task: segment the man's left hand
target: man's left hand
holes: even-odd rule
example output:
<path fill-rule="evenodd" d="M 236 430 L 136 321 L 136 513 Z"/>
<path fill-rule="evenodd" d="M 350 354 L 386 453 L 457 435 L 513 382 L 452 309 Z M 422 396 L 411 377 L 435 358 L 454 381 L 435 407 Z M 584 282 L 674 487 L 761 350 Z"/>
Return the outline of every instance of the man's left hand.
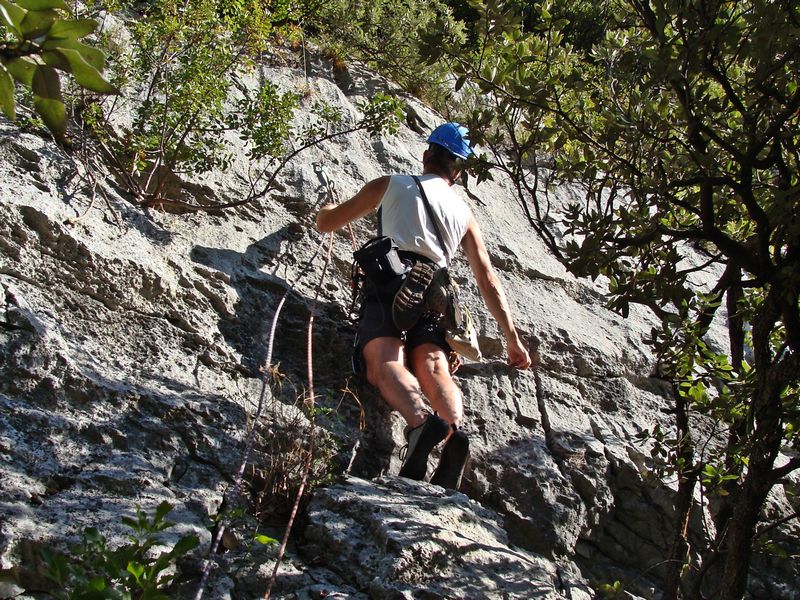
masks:
<path fill-rule="evenodd" d="M 508 365 L 523 369 L 527 369 L 531 364 L 531 358 L 526 348 L 522 344 L 518 337 L 517 339 L 509 340 L 508 347 Z"/>

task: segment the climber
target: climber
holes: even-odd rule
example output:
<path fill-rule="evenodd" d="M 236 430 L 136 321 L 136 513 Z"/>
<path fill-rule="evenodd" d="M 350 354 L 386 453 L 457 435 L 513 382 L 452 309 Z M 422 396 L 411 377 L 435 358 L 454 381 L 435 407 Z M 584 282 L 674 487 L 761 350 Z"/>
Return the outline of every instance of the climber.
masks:
<path fill-rule="evenodd" d="M 379 390 L 383 399 L 405 418 L 408 447 L 400 475 L 417 480 L 425 479 L 429 452 L 441 441 L 447 439 L 431 483 L 458 490 L 470 444 L 462 426 L 463 412 L 462 395 L 451 374 L 449 356 L 451 350 L 446 340 L 441 315 L 428 311 L 405 332 L 396 326 L 398 307 L 395 298 L 413 291 L 414 277 L 417 263 L 445 267 L 459 245 L 464 251 L 484 301 L 506 338 L 509 364 L 521 369 L 529 368 L 531 360 L 515 328 L 505 294 L 493 268 L 478 225 L 466 203 L 451 189 L 461 175 L 462 161 L 473 153 L 466 128 L 452 122 L 436 127 L 427 139 L 429 145 L 422 158 L 422 175 L 416 179 L 406 175 L 383 176 L 369 182 L 350 199 L 340 204 L 325 204 L 315 218 L 321 232 L 333 232 L 379 208 L 379 231 L 393 239 L 404 262 L 414 264 L 394 297 L 383 296 L 373 288 L 363 299 L 357 333 L 357 350 L 364 359 L 367 380 Z M 426 397 L 434 413 L 426 406 Z"/>

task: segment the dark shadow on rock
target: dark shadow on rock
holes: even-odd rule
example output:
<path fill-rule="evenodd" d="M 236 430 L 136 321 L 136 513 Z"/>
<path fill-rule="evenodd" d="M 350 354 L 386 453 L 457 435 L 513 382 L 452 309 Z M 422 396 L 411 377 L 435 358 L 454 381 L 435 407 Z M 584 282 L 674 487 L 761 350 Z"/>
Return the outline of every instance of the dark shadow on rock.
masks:
<path fill-rule="evenodd" d="M 396 449 L 392 434 L 391 410 L 381 397 L 379 393 L 362 378 L 360 386 L 360 396 L 365 416 L 365 426 L 349 472 L 359 478 L 370 479 L 388 473 L 391 462 L 392 454 Z"/>
<path fill-rule="evenodd" d="M 281 299 L 292 284 L 276 274 L 283 264 L 294 265 L 297 261 L 292 246 L 303 238 L 286 226 L 251 244 L 242 254 L 233 250 L 195 246 L 191 253 L 192 260 L 207 267 L 223 272 L 228 275 L 230 282 L 238 297 L 235 314 L 232 318 L 220 320 L 220 328 L 227 343 L 242 354 L 244 367 L 255 377 L 265 360 L 272 321 Z M 307 315 L 305 299 L 293 291 L 287 298 L 281 314 L 280 329 L 276 332 L 273 364 L 278 362 L 298 365 L 300 356 L 292 350 L 303 345 L 302 322 Z M 271 267 L 271 273 L 262 272 L 263 267 Z M 288 350 L 290 355 L 285 358 L 281 350 Z"/>
<path fill-rule="evenodd" d="M 227 343 L 241 352 L 244 369 L 254 377 L 258 377 L 267 357 L 272 322 L 282 298 L 287 296 L 276 324 L 271 361 L 287 379 L 281 391 L 283 403 L 294 404 L 307 387 L 307 343 L 309 318 L 314 299 L 292 288 L 292 282 L 278 275 L 287 264 L 302 269 L 300 248 L 310 242 L 305 231 L 293 224 L 275 231 L 247 247 L 244 252 L 199 246 L 194 247 L 191 256 L 195 262 L 227 274 L 238 297 L 234 316 L 220 321 L 219 327 Z M 388 469 L 394 447 L 388 408 L 363 377 L 353 377 L 351 361 L 355 326 L 346 312 L 348 308 L 337 302 L 317 301 L 313 328 L 313 366 L 318 422 L 339 438 L 342 447 L 337 459 L 337 470 L 349 470 L 363 477 L 377 476 Z M 359 424 L 363 421 L 367 426 L 360 432 Z"/>

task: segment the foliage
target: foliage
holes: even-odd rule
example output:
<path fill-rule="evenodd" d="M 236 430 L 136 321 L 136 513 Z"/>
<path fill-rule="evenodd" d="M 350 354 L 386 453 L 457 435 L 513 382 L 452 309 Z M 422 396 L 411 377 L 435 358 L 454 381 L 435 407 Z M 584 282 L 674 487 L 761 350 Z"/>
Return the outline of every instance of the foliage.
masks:
<path fill-rule="evenodd" d="M 453 18 L 451 9 L 441 0 L 423 1 L 379 0 L 371 2 L 362 2 L 355 0 L 335 0 L 321 5 L 317 11 L 306 20 L 306 27 L 320 39 L 322 44 L 339 68 L 345 68 L 346 62 L 352 59 L 360 60 L 397 83 L 404 89 L 446 110 L 451 95 L 449 91 L 449 71 L 442 65 L 424 66 L 416 41 L 420 34 L 439 26 L 447 27 L 455 36 L 463 39 L 463 24 Z"/>
<path fill-rule="evenodd" d="M 175 579 L 175 574 L 171 572 L 177 560 L 199 545 L 198 536 L 190 535 L 182 537 L 170 550 L 156 553 L 156 548 L 162 545 L 159 535 L 175 524 L 164 519 L 173 508 L 168 502 L 162 502 L 156 509 L 151 519 L 137 507 L 136 518 L 123 517 L 121 521 L 131 529 L 130 542 L 115 549 L 109 548 L 107 540 L 95 527 L 84 529 L 82 542 L 73 548 L 70 557 L 47 549 L 42 552 L 46 567 L 46 576 L 57 584 L 58 588 L 51 593 L 56 598 L 158 599 L 167 597 L 163 590 Z"/>
<path fill-rule="evenodd" d="M 252 202 L 271 192 L 278 173 L 297 153 L 333 137 L 365 129 L 373 133 L 389 128 L 398 117 L 398 101 L 378 96 L 363 106 L 365 117 L 357 124 L 346 123 L 332 110 L 318 102 L 315 117 L 298 129 L 293 122 L 295 112 L 303 98 L 293 91 L 283 91 L 256 70 L 262 51 L 271 46 L 273 33 L 286 30 L 298 17 L 302 4 L 288 0 L 266 4 L 252 0 L 233 0 L 221 4 L 210 0 L 158 0 L 143 6 L 134 3 L 131 8 L 145 11 L 134 24 L 130 48 L 119 46 L 110 63 L 114 78 L 124 87 L 127 96 L 141 93 L 141 100 L 133 102 L 135 117 L 129 124 L 114 118 L 120 103 L 105 102 L 88 105 L 82 115 L 123 184 L 140 204 L 178 211 L 219 210 Z M 250 192 L 244 199 L 224 204 L 197 204 L 181 196 L 181 176 L 229 168 L 234 158 L 226 148 L 226 136 L 238 135 L 248 147 Z M 261 79 L 259 87 L 252 91 L 257 76 Z"/>
<path fill-rule="evenodd" d="M 300 390 L 289 377 L 274 368 L 272 390 L 274 402 L 295 406 L 300 410 L 283 412 L 273 408 L 273 417 L 260 422 L 255 449 L 257 456 L 245 474 L 256 518 L 263 522 L 272 520 L 276 515 L 282 519 L 289 515 L 298 499 L 298 491 L 304 488 L 309 492 L 318 487 L 332 484 L 342 473 L 342 469 L 347 466 L 341 462 L 342 454 L 346 447 L 345 441 L 331 431 L 341 428 L 339 407 L 347 400 L 354 401 L 361 411 L 359 427 L 363 429 L 363 410 L 357 396 L 347 386 L 337 393 L 330 389 L 324 398 L 311 400 L 307 393 Z M 327 423 L 325 427 L 315 426 L 320 421 Z M 311 493 L 305 493 L 306 501 Z"/>
<path fill-rule="evenodd" d="M 14 120 L 16 116 L 15 82 L 31 90 L 34 107 L 52 133 L 58 138 L 63 137 L 67 126 L 67 111 L 62 92 L 59 71 L 70 74 L 77 84 L 87 90 L 102 94 L 115 94 L 118 90 L 100 75 L 106 65 L 103 52 L 81 41 L 96 30 L 97 23 L 90 19 L 74 19 L 69 16 L 69 7 L 64 0 L 0 0 L 0 107 L 8 118 Z"/>
<path fill-rule="evenodd" d="M 494 167 L 507 173 L 515 182 L 529 223 L 556 255 L 577 275 L 607 278 L 610 307 L 626 316 L 632 304 L 646 305 L 662 322 L 652 335 L 663 375 L 675 384 L 676 433 L 670 453 L 689 511 L 692 487 L 699 480 L 719 501 L 716 545 L 726 549 L 720 598 L 741 597 L 759 509 L 772 486 L 800 464 L 798 459 L 777 470 L 773 463 L 783 443 L 797 449 L 798 381 L 800 377 L 800 98 L 796 75 L 800 70 L 800 9 L 792 4 L 748 1 L 615 0 L 605 22 L 606 33 L 588 55 L 568 41 L 570 2 L 530 3 L 523 15 L 515 2 L 469 2 L 478 15 L 474 50 L 440 30 L 426 37 L 423 44 L 431 61 L 449 61 L 459 77 L 457 88 L 468 82 L 482 93 L 469 119 L 473 137 L 489 151 L 473 168 L 481 179 Z M 725 434 L 698 450 L 689 422 L 693 413 L 717 422 Z M 728 318 L 730 353 L 710 348 L 704 339 L 717 312 Z M 564 205 L 550 195 L 551 186 L 560 182 L 582 186 L 585 200 Z M 700 573 L 707 573 L 718 553 L 710 551 Z M 702 279 L 712 282 L 698 293 Z"/>
<path fill-rule="evenodd" d="M 563 31 L 564 39 L 578 50 L 589 53 L 594 45 L 602 41 L 609 26 L 613 24 L 614 0 L 577 0 L 567 3 L 557 3 L 552 5 L 553 19 L 565 21 Z M 531 18 L 538 18 L 538 12 L 531 10 Z M 529 26 L 534 27 L 539 23 L 531 22 Z"/>
<path fill-rule="evenodd" d="M 620 580 L 616 580 L 612 583 L 602 583 L 596 586 L 597 597 L 606 600 L 612 600 L 621 597 L 624 591 L 624 585 Z"/>
<path fill-rule="evenodd" d="M 225 113 L 225 103 L 238 76 L 266 46 L 273 15 L 261 3 L 254 0 L 232 0 L 222 3 L 206 0 L 158 0 L 144 5 L 133 3 L 126 8 L 143 12 L 132 22 L 130 45 L 117 45 L 110 65 L 112 76 L 126 91 L 126 95 L 141 94 L 141 98 L 134 103 L 134 118 L 130 124 L 115 123 L 115 116 L 119 103 L 105 102 L 89 107 L 84 114 L 85 121 L 95 132 L 105 149 L 107 157 L 117 168 L 127 186 L 141 201 L 150 196 L 161 196 L 173 177 L 188 172 L 199 173 L 228 166 L 231 160 L 224 147 L 223 134 L 234 126 L 231 115 Z M 269 96 L 276 104 L 285 101 L 281 96 Z M 269 110 L 260 97 L 262 109 Z"/>
<path fill-rule="evenodd" d="M 284 144 L 290 139 L 292 131 L 291 121 L 298 102 L 298 96 L 292 93 L 281 93 L 276 85 L 265 81 L 253 99 L 247 96 L 238 102 L 235 113 L 231 117 L 231 125 L 239 131 L 242 138 L 251 142 L 250 158 L 261 158 L 281 155 L 285 149 Z"/>
<path fill-rule="evenodd" d="M 565 19 L 565 23 L 562 31 L 565 40 L 577 48 L 587 52 L 602 39 L 611 20 L 613 8 L 613 0 L 573 0 L 569 2 L 555 3 L 549 6 L 555 19 Z M 457 20 L 463 22 L 468 32 L 468 46 L 478 47 L 481 30 L 479 23 L 481 13 L 475 8 L 478 4 L 469 0 L 444 0 Z M 539 10 L 536 4 L 525 0 L 509 0 L 504 5 L 506 10 L 519 16 L 521 30 L 528 31 L 534 29 L 541 23 Z"/>
<path fill-rule="evenodd" d="M 66 6 L 62 0 L 24 0 L 18 4 L 0 0 L 0 14 L 10 31 L 0 49 L 0 103 L 7 114 L 14 115 L 13 77 L 32 87 L 34 102 L 48 126 L 60 135 L 66 129 L 67 115 L 56 70 L 69 70 L 79 85 L 98 92 L 125 91 L 123 100 L 84 96 L 78 104 L 80 124 L 91 132 L 117 177 L 138 204 L 179 210 L 218 210 L 257 200 L 270 192 L 280 170 L 299 152 L 331 138 L 365 129 L 375 134 L 392 130 L 401 114 L 398 100 L 379 95 L 363 105 L 364 118 L 355 124 L 343 122 L 342 116 L 317 101 L 316 118 L 295 130 L 294 113 L 302 97 L 265 79 L 253 94 L 249 83 L 263 52 L 274 42 L 271 36 L 290 32 L 322 4 L 312 1 L 284 0 L 266 3 L 255 0 L 157 0 L 143 4 L 130 0 L 92 0 L 83 5 L 81 18 L 70 21 L 57 18 Z M 233 159 L 225 144 L 227 135 L 237 135 L 245 141 L 252 164 L 250 171 L 251 192 L 245 199 L 225 205 L 199 205 L 183 198 L 181 177 L 230 167 Z M 107 11 L 131 13 L 129 43 L 121 42 L 119 30 L 105 26 L 97 36 L 109 50 L 109 77 L 114 86 L 98 75 L 106 60 L 103 53 L 78 41 L 98 28 L 94 17 L 106 19 Z M 132 121 L 120 118 L 120 107 L 132 106 L 134 114 Z M 97 170 L 93 160 L 87 171 Z"/>

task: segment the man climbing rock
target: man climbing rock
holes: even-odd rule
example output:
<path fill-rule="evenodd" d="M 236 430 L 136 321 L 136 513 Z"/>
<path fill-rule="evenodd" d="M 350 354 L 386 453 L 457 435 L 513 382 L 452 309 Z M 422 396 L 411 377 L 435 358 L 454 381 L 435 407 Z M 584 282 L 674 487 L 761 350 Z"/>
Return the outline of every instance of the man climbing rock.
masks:
<path fill-rule="evenodd" d="M 355 196 L 339 205 L 327 204 L 320 209 L 316 221 L 319 231 L 332 232 L 378 209 L 379 233 L 392 239 L 408 272 L 399 276 L 390 295 L 375 286 L 368 286 L 361 308 L 357 337 L 357 349 L 363 357 L 368 381 L 378 388 L 384 400 L 406 419 L 407 454 L 399 475 L 421 481 L 426 475 L 428 455 L 436 445 L 447 438 L 439 464 L 431 479 L 432 483 L 454 489 L 458 488 L 469 451 L 469 441 L 461 425 L 463 417 L 462 395 L 451 374 L 444 319 L 434 311 L 419 309 L 439 268 L 446 267 L 459 246 L 464 250 L 484 302 L 504 333 L 507 344 L 508 364 L 523 369 L 529 368 L 531 360 L 516 331 L 505 294 L 493 268 L 478 225 L 466 203 L 451 189 L 461 174 L 461 162 L 473 153 L 466 128 L 452 122 L 436 127 L 427 140 L 429 146 L 422 156 L 422 176 L 393 175 L 381 177 L 367 183 Z"/>

